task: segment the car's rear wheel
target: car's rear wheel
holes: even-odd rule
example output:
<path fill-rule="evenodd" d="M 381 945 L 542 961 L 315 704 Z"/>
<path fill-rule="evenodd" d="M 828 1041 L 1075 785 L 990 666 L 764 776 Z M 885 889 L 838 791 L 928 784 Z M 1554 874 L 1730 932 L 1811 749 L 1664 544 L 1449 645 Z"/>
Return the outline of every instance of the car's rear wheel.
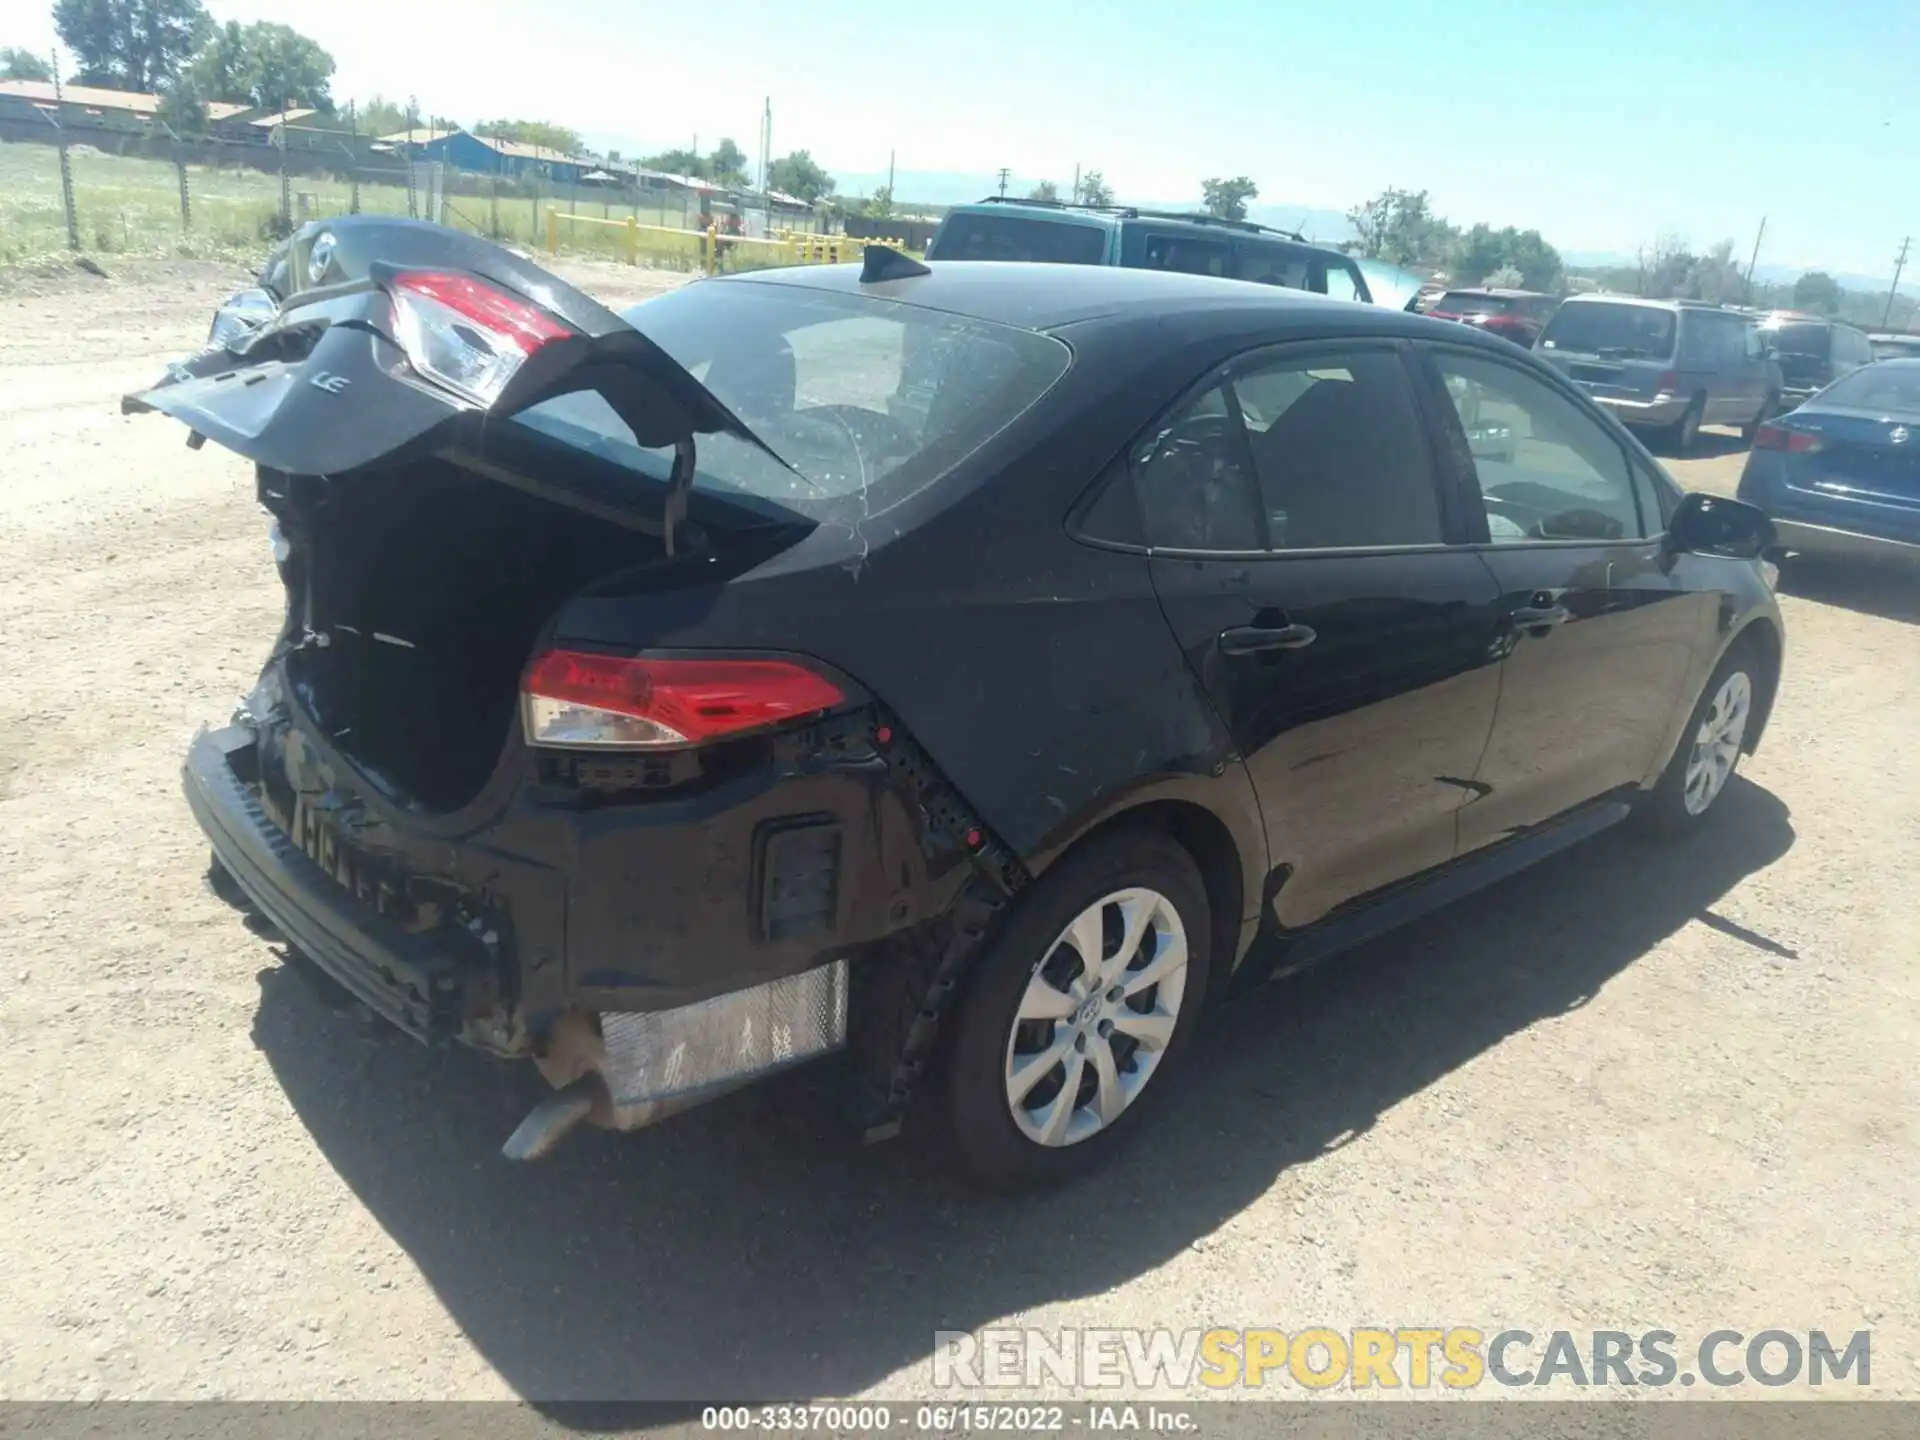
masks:
<path fill-rule="evenodd" d="M 1169 836 L 1145 827 L 1128 827 L 1097 838 L 1044 875 L 1022 898 L 980 961 L 954 1020 L 945 1076 L 947 1108 L 953 1140 L 967 1169 L 986 1183 L 1008 1188 L 1061 1181 L 1096 1164 L 1115 1149 L 1139 1120 L 1144 1099 L 1165 1089 L 1165 1075 L 1186 1045 L 1208 989 L 1210 916 L 1205 886 L 1191 855 Z"/>
<path fill-rule="evenodd" d="M 1738 642 L 1722 660 L 1704 688 L 1674 754 L 1656 786 L 1642 802 L 1640 817 L 1645 827 L 1661 834 L 1678 836 L 1691 832 L 1703 823 L 1733 778 L 1765 681 L 1758 662 L 1758 647 Z"/>
<path fill-rule="evenodd" d="M 1701 397 L 1695 396 L 1682 416 L 1674 425 L 1670 437 L 1675 454 L 1683 457 L 1691 454 L 1697 442 L 1700 428 L 1704 420 L 1704 403 Z"/>

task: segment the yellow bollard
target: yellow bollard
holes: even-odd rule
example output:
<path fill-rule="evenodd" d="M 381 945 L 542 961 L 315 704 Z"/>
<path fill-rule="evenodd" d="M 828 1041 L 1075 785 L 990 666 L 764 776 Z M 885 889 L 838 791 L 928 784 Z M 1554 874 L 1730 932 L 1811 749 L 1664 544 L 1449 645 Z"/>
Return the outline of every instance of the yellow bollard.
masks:
<path fill-rule="evenodd" d="M 550 255 L 557 255 L 558 241 L 558 212 L 550 208 L 546 214 L 547 226 L 547 248 Z"/>
<path fill-rule="evenodd" d="M 630 265 L 637 265 L 638 239 L 637 218 L 631 215 L 626 219 L 625 238 L 626 261 Z"/>

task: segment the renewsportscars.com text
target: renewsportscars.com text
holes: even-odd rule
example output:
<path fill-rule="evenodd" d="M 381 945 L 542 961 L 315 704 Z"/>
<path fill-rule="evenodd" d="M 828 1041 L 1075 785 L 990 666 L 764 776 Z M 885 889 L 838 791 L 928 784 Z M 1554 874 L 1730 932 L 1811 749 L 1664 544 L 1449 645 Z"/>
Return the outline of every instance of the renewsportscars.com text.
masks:
<path fill-rule="evenodd" d="M 1458 1326 L 1333 1329 L 1214 1328 L 1205 1330 L 1095 1329 L 1060 1331 L 990 1328 L 976 1333 L 937 1331 L 931 1363 L 934 1386 L 944 1390 L 1034 1389 L 1043 1385 L 1168 1391 L 1291 1388 L 1307 1390 L 1473 1389 L 1490 1383 L 1508 1387 L 1602 1387 L 1871 1385 L 1871 1331 L 1854 1331 L 1835 1342 L 1823 1331 L 1717 1329 L 1689 1343 L 1670 1331 L 1535 1331 Z"/>

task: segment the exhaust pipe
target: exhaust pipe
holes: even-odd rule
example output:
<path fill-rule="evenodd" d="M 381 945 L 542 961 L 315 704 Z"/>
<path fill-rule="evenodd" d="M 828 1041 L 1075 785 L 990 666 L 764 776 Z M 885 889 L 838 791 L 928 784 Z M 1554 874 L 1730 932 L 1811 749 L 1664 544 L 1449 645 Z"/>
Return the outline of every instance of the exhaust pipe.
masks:
<path fill-rule="evenodd" d="M 590 1117 L 596 1104 L 604 1102 L 604 1088 L 597 1076 L 586 1076 L 549 1095 L 527 1115 L 503 1145 L 502 1154 L 509 1160 L 533 1162 L 551 1152 L 568 1133 Z"/>

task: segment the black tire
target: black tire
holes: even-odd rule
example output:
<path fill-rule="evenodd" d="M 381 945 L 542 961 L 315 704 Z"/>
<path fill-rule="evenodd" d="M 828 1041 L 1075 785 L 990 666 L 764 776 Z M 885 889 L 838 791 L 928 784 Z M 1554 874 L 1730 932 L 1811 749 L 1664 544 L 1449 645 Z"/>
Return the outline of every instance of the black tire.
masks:
<path fill-rule="evenodd" d="M 1700 428 L 1704 420 L 1704 402 L 1701 396 L 1695 396 L 1680 419 L 1674 423 L 1669 433 L 1669 444 L 1675 455 L 1683 458 L 1691 454 L 1697 442 Z"/>
<path fill-rule="evenodd" d="M 1762 668 L 1760 647 L 1740 640 L 1722 657 L 1697 699 L 1669 763 L 1654 787 L 1642 799 L 1634 816 L 1642 832 L 1665 838 L 1681 838 L 1701 829 L 1719 807 L 1719 799 L 1737 771 L 1738 761 L 1769 681 Z M 1687 776 L 1704 726 L 1724 685 L 1737 673 L 1746 677 L 1747 702 L 1742 730 L 1742 747 L 1735 750 L 1727 776 L 1699 808 L 1689 808 Z"/>
<path fill-rule="evenodd" d="M 1779 395 L 1770 391 L 1766 398 L 1761 409 L 1751 421 L 1741 427 L 1741 435 L 1744 442 L 1751 446 L 1757 435 L 1758 429 L 1777 413 L 1779 406 Z"/>
<path fill-rule="evenodd" d="M 1128 826 L 1104 833 L 1058 863 L 1020 897 L 976 965 L 945 1040 L 943 1087 L 949 1137 L 971 1178 L 996 1189 L 1017 1189 L 1059 1183 L 1097 1166 L 1124 1143 L 1185 1053 L 1208 992 L 1210 915 L 1205 885 L 1192 856 L 1168 835 L 1146 826 Z M 1155 891 L 1169 903 L 1188 942 L 1187 971 L 1170 1039 L 1134 1099 L 1101 1129 L 1073 1143 L 1049 1147 L 1030 1137 L 1016 1123 L 1008 1090 L 1008 1057 L 1020 1004 L 1044 964 L 1078 970 L 1077 953 L 1063 941 L 1066 928 L 1103 898 L 1132 887 Z M 1047 1027 L 1037 1045 L 1065 1042 L 1060 1027 L 1077 1023 L 1072 1019 L 1023 1023 Z M 1063 1093 L 1068 1056 L 1031 1092 L 1038 1095 L 1057 1076 L 1054 1095 Z M 1143 1051 L 1121 1062 L 1133 1074 Z M 1083 1050 L 1080 1068 L 1098 1077 Z M 1070 1116 L 1093 1105 L 1089 1099 L 1069 1108 Z M 1104 943 L 1119 951 L 1110 931 Z"/>

